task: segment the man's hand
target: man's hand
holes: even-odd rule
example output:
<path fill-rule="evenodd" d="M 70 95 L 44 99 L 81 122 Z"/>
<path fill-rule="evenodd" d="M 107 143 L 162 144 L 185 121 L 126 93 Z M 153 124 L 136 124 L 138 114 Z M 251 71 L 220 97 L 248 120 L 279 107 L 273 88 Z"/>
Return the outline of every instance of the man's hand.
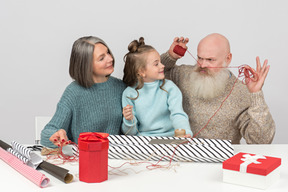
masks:
<path fill-rule="evenodd" d="M 258 75 L 258 79 L 255 81 L 250 81 L 246 78 L 245 81 L 249 81 L 249 83 L 248 82 L 247 87 L 250 92 L 250 93 L 254 93 L 260 91 L 261 91 L 262 88 L 264 84 L 264 82 L 269 71 L 270 66 L 269 65 L 267 66 L 268 61 L 267 58 L 264 62 L 262 68 L 261 65 L 260 60 L 258 56 L 256 58 L 256 62 L 257 66 L 256 68 L 256 72 Z"/>
<path fill-rule="evenodd" d="M 168 51 L 169 54 L 171 58 L 175 59 L 175 60 L 180 58 L 183 57 L 173 52 L 174 47 L 177 45 L 178 45 L 186 49 L 187 49 L 187 48 L 186 44 L 190 41 L 188 40 L 190 39 L 182 37 L 178 38 L 180 37 L 175 37 L 172 44 L 171 45 Z"/>

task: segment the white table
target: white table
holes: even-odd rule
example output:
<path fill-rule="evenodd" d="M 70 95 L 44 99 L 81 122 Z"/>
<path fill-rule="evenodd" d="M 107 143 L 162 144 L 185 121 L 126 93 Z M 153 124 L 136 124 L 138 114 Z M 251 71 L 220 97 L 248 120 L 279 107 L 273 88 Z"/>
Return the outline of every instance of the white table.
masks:
<path fill-rule="evenodd" d="M 50 184 L 45 188 L 40 188 L 12 168 L 0 159 L 0 181 L 1 191 L 40 191 L 44 192 L 48 191 L 59 192 L 67 191 L 71 192 L 76 191 L 86 192 L 90 191 L 97 192 L 115 192 L 119 191 L 128 192 L 133 192 L 146 191 L 144 192 L 165 191 L 181 192 L 188 191 L 209 191 L 238 192 L 263 191 L 265 190 L 256 189 L 243 186 L 235 185 L 222 182 L 222 163 L 196 163 L 180 162 L 178 167 L 177 165 L 175 169 L 165 170 L 158 169 L 150 171 L 145 168 L 145 165 L 134 166 L 128 165 L 124 166 L 121 170 L 126 169 L 127 175 L 117 175 L 113 174 L 108 176 L 108 180 L 101 183 L 90 183 L 80 182 L 78 176 L 78 166 L 66 164 L 62 167 L 69 169 L 74 176 L 74 180 L 72 183 L 66 184 L 57 179 L 45 172 L 41 171 L 43 173 L 50 179 Z M 267 192 L 283 192 L 288 191 L 288 144 L 283 145 L 234 145 L 235 153 L 242 152 L 258 154 L 269 156 L 280 157 L 282 160 L 282 164 L 280 168 L 281 172 L 280 180 L 264 191 Z M 127 161 L 109 159 L 109 166 L 119 166 Z M 139 173 L 135 173 L 130 170 L 139 171 L 143 171 Z"/>

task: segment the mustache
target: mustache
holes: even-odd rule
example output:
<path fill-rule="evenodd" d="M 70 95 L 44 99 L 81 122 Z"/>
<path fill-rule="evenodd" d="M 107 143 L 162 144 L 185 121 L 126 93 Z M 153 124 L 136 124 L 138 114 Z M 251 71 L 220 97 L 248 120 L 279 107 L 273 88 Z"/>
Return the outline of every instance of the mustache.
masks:
<path fill-rule="evenodd" d="M 208 75 L 210 76 L 213 75 L 211 71 L 210 72 L 209 68 L 205 67 L 203 68 L 197 65 L 195 69 L 195 72 L 200 73 L 201 71 L 205 71 L 207 74 Z"/>

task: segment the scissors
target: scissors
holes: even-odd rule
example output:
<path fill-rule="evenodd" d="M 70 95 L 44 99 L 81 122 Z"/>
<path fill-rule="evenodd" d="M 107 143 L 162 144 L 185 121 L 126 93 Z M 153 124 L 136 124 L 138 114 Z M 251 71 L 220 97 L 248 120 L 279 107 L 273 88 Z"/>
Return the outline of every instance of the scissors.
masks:
<path fill-rule="evenodd" d="M 30 146 L 26 147 L 33 150 L 31 151 L 41 151 L 43 147 L 42 145 L 32 145 L 34 146 Z"/>

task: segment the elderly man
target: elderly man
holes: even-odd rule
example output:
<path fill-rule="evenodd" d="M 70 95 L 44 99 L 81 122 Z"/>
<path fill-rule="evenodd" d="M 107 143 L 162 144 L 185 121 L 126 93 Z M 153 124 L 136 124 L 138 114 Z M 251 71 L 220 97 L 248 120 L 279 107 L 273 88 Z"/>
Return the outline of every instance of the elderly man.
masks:
<path fill-rule="evenodd" d="M 179 45 L 185 48 L 189 40 L 182 38 L 175 38 L 168 52 L 161 55 L 161 61 L 165 66 L 165 75 L 167 79 L 171 79 L 180 89 L 183 95 L 183 107 L 189 118 L 191 129 L 195 137 L 215 139 L 224 139 L 231 140 L 233 144 L 239 144 L 242 136 L 248 144 L 265 143 L 271 143 L 274 137 L 275 131 L 275 124 L 273 120 L 263 96 L 262 87 L 269 70 L 269 67 L 266 59 L 262 67 L 258 56 L 256 59 L 258 79 L 255 81 L 250 81 L 246 86 L 240 81 L 225 67 L 230 64 L 232 57 L 229 42 L 222 34 L 210 34 L 201 40 L 198 45 L 197 52 L 198 59 L 196 65 L 175 65 L 177 59 L 182 57 L 173 52 L 174 46 Z M 222 106 L 220 105 L 225 101 Z"/>

